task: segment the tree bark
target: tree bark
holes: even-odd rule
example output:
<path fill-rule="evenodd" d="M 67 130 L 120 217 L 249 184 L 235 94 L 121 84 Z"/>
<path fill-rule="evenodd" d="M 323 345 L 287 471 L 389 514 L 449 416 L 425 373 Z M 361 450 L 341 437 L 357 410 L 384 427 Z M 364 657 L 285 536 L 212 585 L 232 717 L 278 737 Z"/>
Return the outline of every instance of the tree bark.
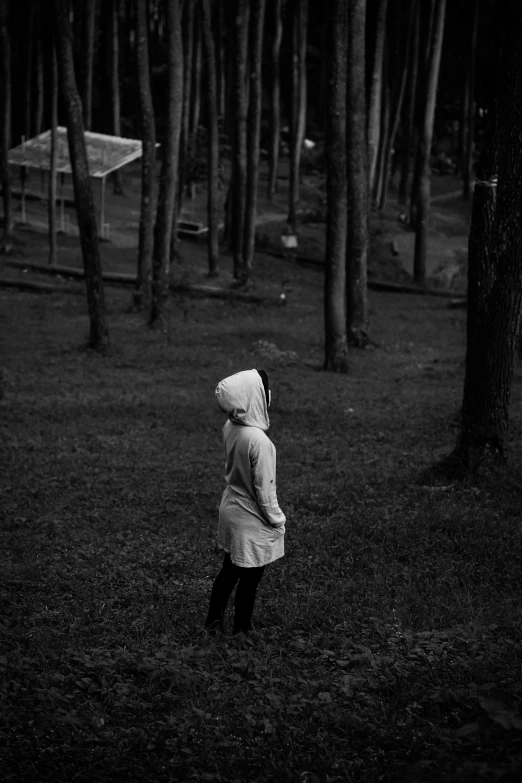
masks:
<path fill-rule="evenodd" d="M 252 7 L 250 24 L 251 28 L 250 39 L 250 94 L 248 118 L 247 147 L 247 171 L 244 232 L 243 243 L 243 258 L 246 277 L 250 276 L 253 266 L 255 242 L 260 143 L 261 111 L 262 99 L 262 48 L 266 0 L 252 0 Z"/>
<path fill-rule="evenodd" d="M 80 238 L 85 275 L 90 323 L 89 346 L 96 349 L 105 349 L 109 344 L 109 336 L 108 332 L 95 209 L 89 173 L 85 141 L 81 100 L 77 89 L 74 68 L 72 34 L 66 0 L 52 0 L 54 31 L 58 60 L 60 85 L 67 125 L 69 149 Z"/>
<path fill-rule="evenodd" d="M 164 320 L 169 291 L 171 237 L 173 229 L 178 169 L 179 147 L 182 116 L 183 60 L 181 29 L 181 0 L 169 0 L 167 7 L 168 79 L 167 110 L 167 122 L 163 147 L 163 154 L 154 238 L 152 296 L 149 325 L 153 326 Z"/>
<path fill-rule="evenodd" d="M 93 82 L 94 54 L 95 21 L 96 17 L 96 0 L 85 0 L 83 7 L 82 46 L 81 44 L 82 62 L 82 66 L 80 70 L 80 92 L 83 106 L 84 126 L 86 130 L 91 130 L 92 122 L 92 104 Z"/>
<path fill-rule="evenodd" d="M 390 127 L 384 150 L 382 182 L 378 202 L 378 206 L 381 211 L 385 208 L 387 199 L 391 170 L 391 166 L 392 150 L 395 143 L 399 125 L 405 93 L 412 42 L 414 31 L 414 22 L 417 4 L 416 0 L 413 0 L 407 8 L 409 21 L 403 61 L 401 69 L 400 81 L 393 102 L 393 109 L 390 121 Z"/>
<path fill-rule="evenodd" d="M 212 26 L 212 12 L 210 0 L 201 0 L 202 34 L 207 67 L 207 111 L 208 133 L 208 200 L 207 204 L 208 220 L 208 274 L 210 278 L 218 275 L 219 259 L 218 199 L 219 134 L 218 113 L 218 80 L 216 70 L 216 54 Z"/>
<path fill-rule="evenodd" d="M 190 118 L 191 100 L 193 85 L 192 79 L 195 19 L 195 0 L 184 0 L 182 24 L 184 61 L 183 70 L 183 103 L 179 163 L 179 174 L 177 200 L 176 219 L 182 208 L 185 184 L 187 158 L 191 131 Z M 177 239 L 174 231 L 173 240 Z"/>
<path fill-rule="evenodd" d="M 26 72 L 25 87 L 25 111 L 24 132 L 27 140 L 31 138 L 32 118 L 31 116 L 33 91 L 32 88 L 33 83 L 32 79 L 33 73 L 33 57 L 35 37 L 34 28 L 35 30 L 35 17 L 36 11 L 35 6 L 31 2 L 29 10 L 28 34 L 27 47 Z"/>
<path fill-rule="evenodd" d="M 57 189 L 56 185 L 57 181 L 57 136 L 58 114 L 58 69 L 55 44 L 53 39 L 51 43 L 51 131 L 51 145 L 49 179 L 48 188 L 48 224 L 49 246 L 49 265 L 57 265 L 57 234 L 56 205 Z"/>
<path fill-rule="evenodd" d="M 120 57 L 119 52 L 119 0 L 110 0 L 110 96 L 112 119 L 112 126 L 111 131 L 113 135 L 120 137 L 121 133 L 120 89 L 119 68 Z M 120 168 L 113 173 L 113 185 L 114 193 L 118 195 L 123 195 L 122 174 Z"/>
<path fill-rule="evenodd" d="M 349 344 L 359 347 L 365 346 L 368 342 L 367 266 L 369 240 L 368 235 L 369 185 L 366 125 L 365 52 L 366 0 L 352 0 L 349 6 L 348 23 L 347 104 L 350 108 L 347 118 L 347 181 L 348 217 L 346 262 L 347 266 L 347 330 Z"/>
<path fill-rule="evenodd" d="M 426 263 L 429 213 L 431 190 L 431 172 L 430 161 L 438 80 L 444 28 L 446 0 L 436 0 L 431 41 L 429 45 L 429 56 L 427 68 L 426 95 L 423 110 L 422 126 L 420 134 L 418 156 L 418 164 L 419 178 L 417 191 L 414 195 L 416 206 L 414 259 L 414 283 L 424 285 L 426 278 Z"/>
<path fill-rule="evenodd" d="M 522 208 L 522 156 L 520 146 L 522 131 L 522 7 L 517 0 L 507 0 L 499 9 L 499 26 L 500 58 L 495 90 L 496 110 L 490 111 L 489 143 L 483 143 L 473 195 L 472 218 L 468 250 L 467 347 L 461 425 L 455 448 L 449 457 L 426 471 L 425 479 L 460 477 L 476 471 L 482 462 L 487 448 L 505 460 L 505 445 L 508 432 L 510 399 L 522 300 L 522 239 L 519 227 L 519 218 Z"/>
<path fill-rule="evenodd" d="M 192 79 L 191 96 L 190 119 L 190 133 L 192 134 L 196 132 L 200 122 L 201 92 L 202 53 L 202 40 L 201 29 L 196 12 L 195 17 L 193 49 Z"/>
<path fill-rule="evenodd" d="M 368 155 L 370 184 L 370 193 L 374 192 L 381 127 L 382 85 L 384 54 L 384 48 L 386 29 L 386 20 L 388 5 L 388 0 L 380 0 L 378 11 L 373 63 L 368 113 Z"/>
<path fill-rule="evenodd" d="M 345 0 L 331 0 L 328 42 L 329 63 L 327 112 L 326 119 L 326 181 L 327 203 L 324 294 L 325 340 L 324 371 L 348 372 L 348 351 L 346 309 L 346 252 L 348 203 L 347 198 L 346 137 L 347 89 L 347 32 L 348 12 Z"/>
<path fill-rule="evenodd" d="M 243 241 L 245 217 L 245 202 L 247 171 L 247 139 L 246 135 L 248 106 L 246 98 L 245 82 L 247 70 L 247 54 L 250 6 L 248 0 L 237 0 L 234 24 L 233 55 L 233 104 L 232 177 L 229 190 L 230 202 L 231 249 L 233 254 L 234 264 L 234 278 L 241 279 L 244 275 Z"/>
<path fill-rule="evenodd" d="M 154 231 L 155 197 L 156 133 L 154 109 L 151 90 L 149 57 L 147 0 L 135 0 L 136 22 L 136 51 L 138 78 L 140 119 L 142 144 L 141 175 L 141 196 L 139 230 L 139 239 L 135 304 L 139 308 L 150 299 L 150 292 Z"/>
<path fill-rule="evenodd" d="M 406 100 L 404 123 L 404 140 L 398 196 L 398 203 L 406 205 L 408 200 L 412 145 L 414 132 L 414 124 L 417 88 L 417 80 L 419 60 L 420 18 L 420 5 L 416 4 L 414 9 L 413 34 L 412 45 L 408 67 L 408 84 Z"/>
<path fill-rule="evenodd" d="M 473 160 L 474 138 L 475 116 L 475 83 L 476 61 L 476 51 L 478 20 L 478 4 L 477 0 L 473 0 L 472 18 L 470 42 L 469 63 L 466 88 L 467 94 L 467 110 L 465 143 L 463 151 L 462 168 L 463 190 L 463 199 L 467 201 L 471 196 L 471 187 L 473 176 Z"/>
<path fill-rule="evenodd" d="M 299 197 L 300 163 L 306 125 L 306 99 L 307 91 L 306 68 L 307 32 L 308 22 L 308 0 L 294 0 L 295 6 L 293 19 L 292 80 L 290 108 L 290 137 L 289 208 L 287 222 L 295 232 L 297 221 L 297 208 Z"/>
<path fill-rule="evenodd" d="M 0 0 L 0 176 L 2 187 L 3 211 L 3 229 L 4 237 L 9 237 L 12 230 L 12 202 L 10 176 L 8 162 L 8 151 L 10 146 L 11 96 L 10 38 L 8 0 Z"/>
<path fill-rule="evenodd" d="M 39 135 L 42 131 L 43 121 L 43 116 L 45 97 L 44 65 L 43 58 L 43 34 L 42 30 L 38 30 L 36 36 L 36 86 L 35 109 L 35 124 L 34 129 L 35 135 Z"/>
<path fill-rule="evenodd" d="M 282 10 L 283 0 L 272 0 L 272 34 L 270 52 L 271 56 L 270 61 L 271 70 L 270 91 L 270 132 L 268 162 L 269 171 L 268 180 L 268 198 L 272 201 L 277 191 L 277 179 L 279 159 L 281 119 L 281 107 L 280 66 L 280 54 L 283 29 L 282 18 Z"/>

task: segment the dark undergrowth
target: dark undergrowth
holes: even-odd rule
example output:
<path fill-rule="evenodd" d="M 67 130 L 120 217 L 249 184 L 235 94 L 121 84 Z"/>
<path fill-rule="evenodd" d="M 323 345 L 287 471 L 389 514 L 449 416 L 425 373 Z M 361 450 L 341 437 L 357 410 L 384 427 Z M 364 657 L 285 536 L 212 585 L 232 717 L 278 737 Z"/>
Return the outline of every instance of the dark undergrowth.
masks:
<path fill-rule="evenodd" d="M 372 336 L 381 347 L 353 355 L 349 376 L 320 373 L 322 333 L 320 275 L 314 270 L 299 270 L 287 307 L 248 305 L 203 300 L 173 303 L 168 334 L 148 331 L 141 316 L 127 314 L 128 294 L 110 291 L 112 354 L 101 358 L 78 350 L 87 329 L 82 303 L 71 297 L 1 293 L 1 333 L 5 395 L 1 403 L 1 484 L 0 765 L 3 781 L 279 781 L 321 783 L 339 781 L 516 781 L 522 770 L 521 594 L 522 532 L 520 528 L 522 448 L 520 374 L 514 383 L 509 463 L 466 483 L 428 488 L 414 483 L 419 471 L 452 449 L 462 383 L 464 314 L 448 311 L 443 300 L 418 297 L 373 295 Z M 278 493 L 288 519 L 285 558 L 270 566 L 259 590 L 255 640 L 210 639 L 202 629 L 209 589 L 221 562 L 214 545 L 222 480 L 221 415 L 214 402 L 213 387 L 228 373 L 253 367 L 266 367 L 274 386 L 271 436 L 278 448 Z M 266 259 L 265 277 L 277 281 L 282 273 Z M 298 355 L 266 352 L 266 342 Z"/>

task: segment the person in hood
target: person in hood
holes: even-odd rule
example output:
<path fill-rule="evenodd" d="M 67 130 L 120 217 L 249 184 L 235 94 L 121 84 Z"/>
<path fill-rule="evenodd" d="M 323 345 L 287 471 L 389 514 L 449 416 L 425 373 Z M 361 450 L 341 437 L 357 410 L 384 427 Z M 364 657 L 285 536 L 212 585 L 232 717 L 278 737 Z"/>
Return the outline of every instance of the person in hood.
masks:
<path fill-rule="evenodd" d="M 271 395 L 266 371 L 253 369 L 237 373 L 222 380 L 216 388 L 216 397 L 219 407 L 229 417 L 222 430 L 225 453 L 225 476 L 226 484 L 219 510 L 218 544 L 225 553 L 222 567 L 213 585 L 205 627 L 212 632 L 223 632 L 223 619 L 229 598 L 237 583 L 234 605 L 234 633 L 249 633 L 257 589 L 266 565 L 284 555 L 285 516 L 278 504 L 276 489 L 276 449 L 266 434 L 270 424 L 268 413 Z"/>

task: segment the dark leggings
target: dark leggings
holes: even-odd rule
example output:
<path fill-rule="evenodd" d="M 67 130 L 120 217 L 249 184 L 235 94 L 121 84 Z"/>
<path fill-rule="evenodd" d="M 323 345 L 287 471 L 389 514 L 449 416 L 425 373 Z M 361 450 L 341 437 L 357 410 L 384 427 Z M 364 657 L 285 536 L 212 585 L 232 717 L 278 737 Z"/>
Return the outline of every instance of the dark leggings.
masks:
<path fill-rule="evenodd" d="M 234 602 L 234 620 L 233 633 L 249 632 L 251 625 L 251 621 L 257 589 L 264 571 L 264 566 L 249 568 L 241 567 L 233 564 L 229 554 L 226 554 L 221 569 L 214 582 L 211 595 L 209 609 L 205 627 L 210 630 L 218 630 L 223 631 L 223 623 L 226 607 L 230 596 L 237 582 L 237 587 Z"/>

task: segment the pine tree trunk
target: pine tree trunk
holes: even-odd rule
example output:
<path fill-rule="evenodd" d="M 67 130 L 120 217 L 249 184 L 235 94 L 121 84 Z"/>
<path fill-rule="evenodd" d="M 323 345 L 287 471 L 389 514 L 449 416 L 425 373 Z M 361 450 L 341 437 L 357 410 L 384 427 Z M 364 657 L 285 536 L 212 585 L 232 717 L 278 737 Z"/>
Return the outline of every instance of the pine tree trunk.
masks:
<path fill-rule="evenodd" d="M 135 0 L 136 22 L 136 51 L 138 78 L 140 119 L 142 144 L 141 175 L 141 196 L 139 230 L 139 239 L 135 304 L 140 309 L 150 298 L 150 290 L 154 234 L 155 196 L 156 134 L 154 109 L 151 90 L 148 35 L 149 31 L 147 9 L 147 0 Z"/>
<path fill-rule="evenodd" d="M 57 265 L 57 230 L 56 209 L 57 187 L 57 136 L 58 114 L 58 67 L 54 39 L 51 44 L 51 145 L 49 179 L 48 188 L 48 223 L 49 245 L 49 265 Z"/>
<path fill-rule="evenodd" d="M 34 132 L 37 136 L 42 132 L 45 91 L 44 71 L 43 52 L 43 34 L 42 30 L 38 30 L 35 37 L 36 41 L 36 87 L 35 110 L 35 120 Z"/>
<path fill-rule="evenodd" d="M 182 113 L 183 69 L 183 56 L 181 30 L 181 0 L 169 0 L 167 7 L 168 92 L 167 97 L 167 122 L 163 147 L 163 154 L 154 238 L 152 295 L 150 319 L 150 325 L 154 326 L 164 320 L 169 293 L 170 279 L 170 258 L 171 238 L 173 229 L 178 169 L 179 147 L 181 131 Z"/>
<path fill-rule="evenodd" d="M 509 419 L 509 407 L 522 300 L 522 243 L 519 220 L 522 209 L 522 158 L 520 144 L 522 132 L 522 5 L 516 0 L 507 0 L 499 10 L 500 24 L 499 37 L 501 53 L 495 92 L 497 110 L 489 113 L 494 129 L 490 128 L 492 141 L 483 145 L 473 197 L 472 219 L 469 239 L 468 268 L 467 349 L 461 427 L 454 453 L 430 470 L 430 474 L 454 477 L 475 470 L 480 466 L 487 448 L 504 458 Z"/>
<path fill-rule="evenodd" d="M 218 118 L 224 118 L 225 116 L 227 101 L 227 61 L 226 48 L 223 33 L 225 29 L 225 16 L 223 6 L 224 0 L 218 0 L 215 13 L 215 18 L 213 27 L 215 44 L 217 51 L 216 61 L 219 69 L 218 74 Z"/>
<path fill-rule="evenodd" d="M 408 86 L 406 100 L 404 123 L 405 131 L 398 196 L 398 203 L 406 205 L 408 200 L 410 174 L 414 129 L 414 124 L 417 90 L 417 79 L 419 63 L 420 21 L 420 4 L 415 4 L 414 14 L 412 47 L 408 67 Z"/>
<path fill-rule="evenodd" d="M 476 51 L 478 20 L 478 1 L 474 0 L 473 4 L 470 43 L 469 64 L 467 82 L 467 102 L 466 141 L 463 153 L 462 177 L 463 179 L 463 199 L 467 201 L 471 195 L 471 187 L 473 176 L 473 158 L 474 138 L 475 116 L 475 82 L 476 60 Z"/>
<path fill-rule="evenodd" d="M 208 273 L 210 278 L 218 274 L 219 260 L 218 196 L 219 137 L 218 110 L 218 79 L 216 71 L 216 54 L 212 26 L 212 14 L 210 0 L 201 0 L 202 33 L 207 69 L 207 110 L 208 132 Z"/>
<path fill-rule="evenodd" d="M 92 122 L 92 105 L 93 83 L 94 55 L 95 22 L 96 16 L 96 0 L 84 0 L 83 9 L 83 18 L 81 50 L 82 62 L 82 66 L 80 69 L 80 91 L 83 107 L 84 125 L 86 130 L 91 130 Z"/>
<path fill-rule="evenodd" d="M 368 234 L 369 186 L 366 123 L 367 114 L 365 84 L 365 40 L 366 0 L 353 0 L 349 7 L 348 26 L 347 104 L 350 109 L 347 116 L 347 182 L 348 216 L 346 265 L 347 263 L 347 331 L 349 344 L 359 347 L 365 346 L 368 341 L 367 267 L 369 240 Z"/>
<path fill-rule="evenodd" d="M 346 265 L 347 209 L 346 129 L 347 99 L 347 32 L 348 12 L 345 0 L 332 0 L 330 9 L 330 20 L 327 40 L 329 65 L 326 124 L 326 181 L 327 203 L 324 294 L 325 340 L 324 371 L 348 372 L 348 351 L 346 313 Z"/>
<path fill-rule="evenodd" d="M 243 241 L 245 218 L 245 205 L 247 170 L 247 120 L 248 106 L 246 98 L 245 82 L 247 71 L 247 54 L 250 6 L 248 0 L 237 0 L 236 13 L 234 23 L 233 62 L 233 115 L 234 127 L 233 131 L 232 178 L 229 192 L 230 196 L 231 230 L 231 246 L 234 262 L 234 278 L 241 279 L 244 275 Z"/>
<path fill-rule="evenodd" d="M 380 138 L 381 124 L 382 86 L 384 51 L 386 28 L 386 20 L 388 5 L 388 0 L 380 0 L 378 11 L 370 94 L 368 112 L 368 156 L 370 184 L 370 193 L 374 192 Z"/>
<path fill-rule="evenodd" d="M 306 117 L 306 96 L 307 92 L 306 71 L 306 64 L 308 5 L 308 0 L 294 0 L 295 4 L 293 24 L 292 81 L 290 109 L 290 143 L 289 200 L 289 209 L 287 221 L 295 232 L 297 221 L 297 207 L 299 199 L 300 164 L 302 147 L 305 135 Z"/>
<path fill-rule="evenodd" d="M 27 140 L 31 138 L 31 130 L 32 126 L 31 117 L 33 91 L 32 89 L 33 64 L 35 16 L 36 11 L 35 6 L 31 2 L 29 10 L 28 36 L 27 47 L 26 74 L 25 85 L 25 112 L 24 133 Z"/>
<path fill-rule="evenodd" d="M 407 8 L 409 21 L 408 26 L 408 30 L 400 79 L 397 92 L 394 98 L 392 115 L 390 121 L 390 127 L 384 151 L 383 166 L 383 175 L 380 193 L 378 201 L 378 207 L 380 211 L 384 210 L 386 204 L 391 173 L 392 153 L 398 131 L 406 87 L 406 83 L 408 74 L 408 66 L 413 41 L 414 27 L 414 23 L 417 1 L 413 0 Z"/>
<path fill-rule="evenodd" d="M 8 162 L 8 151 L 10 147 L 11 94 L 10 38 L 8 0 L 0 0 L 0 176 L 2 187 L 3 211 L 3 230 L 4 238 L 9 237 L 12 230 L 12 202 L 10 176 Z"/>
<path fill-rule="evenodd" d="M 197 13 L 196 14 L 194 32 L 192 75 L 191 99 L 190 120 L 190 133 L 196 133 L 200 120 L 201 94 L 202 49 L 201 30 Z"/>
<path fill-rule="evenodd" d="M 58 60 L 60 85 L 67 125 L 69 150 L 72 172 L 75 198 L 87 293 L 90 323 L 89 346 L 96 349 L 105 349 L 109 343 L 101 265 L 95 209 L 89 173 L 85 141 L 81 100 L 77 89 L 74 68 L 72 34 L 66 0 L 52 0 L 54 23 L 54 30 Z"/>
<path fill-rule="evenodd" d="M 110 94 L 112 117 L 112 133 L 114 136 L 121 137 L 120 86 L 119 73 L 119 63 L 120 59 L 119 50 L 119 0 L 110 0 L 111 5 L 110 10 L 110 43 L 111 47 L 110 54 Z M 118 195 L 123 195 L 122 174 L 120 168 L 113 173 L 113 185 L 114 193 Z"/>
<path fill-rule="evenodd" d="M 385 54 L 383 62 L 382 83 L 381 110 L 381 119 L 379 137 L 379 144 L 377 158 L 377 162 L 374 179 L 374 186 L 372 194 L 372 200 L 376 205 L 380 202 L 384 180 L 385 157 L 388 144 L 390 129 L 391 99 L 388 66 L 388 47 L 385 43 Z"/>
<path fill-rule="evenodd" d="M 250 94 L 248 118 L 247 145 L 247 172 L 243 250 L 245 274 L 247 278 L 252 272 L 255 246 L 258 176 L 259 170 L 260 138 L 262 95 L 262 58 L 263 36 L 266 0 L 252 0 L 250 44 L 249 48 L 250 52 Z"/>
<path fill-rule="evenodd" d="M 444 27 L 446 0 L 436 0 L 436 4 L 427 70 L 426 94 L 419 143 L 418 164 L 419 178 L 417 191 L 414 195 L 416 207 L 414 261 L 414 280 L 417 284 L 424 285 L 426 278 L 426 263 L 428 232 L 428 225 L 431 190 L 431 173 L 430 160 L 437 89 Z"/>
<path fill-rule="evenodd" d="M 283 0 L 272 0 L 273 9 L 272 16 L 272 32 L 270 52 L 271 56 L 270 62 L 271 68 L 270 93 L 270 131 L 268 165 L 269 169 L 267 198 L 272 201 L 277 191 L 277 179 L 279 159 L 281 119 L 280 55 L 283 28 L 282 21 L 282 8 Z"/>
<path fill-rule="evenodd" d="M 193 86 L 192 82 L 195 15 L 195 0 L 185 0 L 182 19 L 184 60 L 184 71 L 182 129 L 181 134 L 179 164 L 179 178 L 178 182 L 177 207 L 175 217 L 181 212 L 183 201 L 186 175 L 187 157 L 189 151 L 191 130 L 190 121 L 190 113 L 192 90 Z M 176 232 L 173 232 L 173 239 L 177 239 Z"/>

